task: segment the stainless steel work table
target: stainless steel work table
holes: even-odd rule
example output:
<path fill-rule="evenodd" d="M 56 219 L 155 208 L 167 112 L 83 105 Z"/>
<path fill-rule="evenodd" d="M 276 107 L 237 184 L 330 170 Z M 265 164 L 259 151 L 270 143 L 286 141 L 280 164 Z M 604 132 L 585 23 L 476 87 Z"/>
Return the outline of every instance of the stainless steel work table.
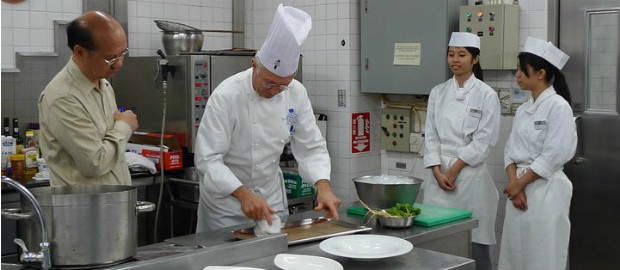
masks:
<path fill-rule="evenodd" d="M 394 270 L 406 269 L 427 270 L 447 269 L 462 270 L 471 270 L 475 269 L 474 261 L 470 259 L 419 248 L 415 248 L 408 253 L 400 256 L 371 261 L 359 261 L 336 256 L 323 252 L 317 244 L 291 252 L 290 249 L 287 253 L 319 256 L 333 259 L 342 264 L 345 270 L 362 270 L 371 269 Z M 233 266 L 240 266 L 253 267 L 267 269 L 281 269 L 274 265 L 274 261 L 275 255 L 236 264 Z"/>
<path fill-rule="evenodd" d="M 471 237 L 471 229 L 478 227 L 478 220 L 469 218 L 431 227 L 413 226 L 409 228 L 399 229 L 383 228 L 374 224 L 368 224 L 374 228 L 367 233 L 395 236 L 406 240 L 414 244 L 414 249 L 407 254 L 396 257 L 375 261 L 369 261 L 361 262 L 328 254 L 320 250 L 318 241 L 289 246 L 285 253 L 321 256 L 331 258 L 338 261 L 347 269 L 474 269 L 474 261 L 470 259 Z M 233 236 L 229 232 L 238 228 L 243 228 L 247 226 L 238 226 L 233 228 L 184 236 L 165 240 L 166 242 L 186 246 L 194 246 L 213 247 L 235 241 Z M 232 265 L 255 267 L 267 269 L 277 269 L 272 262 L 276 254 L 272 255 L 259 257 L 250 260 L 240 261 Z M 362 217 L 348 214 L 342 211 L 340 215 L 341 220 L 355 224 L 360 224 L 364 221 Z M 289 220 L 317 217 L 320 213 L 306 212 L 289 217 Z M 143 247 L 139 249 L 139 255 L 147 247 Z M 258 250 L 246 250 L 251 254 Z M 218 265 L 215 263 L 202 266 L 213 265 Z"/>

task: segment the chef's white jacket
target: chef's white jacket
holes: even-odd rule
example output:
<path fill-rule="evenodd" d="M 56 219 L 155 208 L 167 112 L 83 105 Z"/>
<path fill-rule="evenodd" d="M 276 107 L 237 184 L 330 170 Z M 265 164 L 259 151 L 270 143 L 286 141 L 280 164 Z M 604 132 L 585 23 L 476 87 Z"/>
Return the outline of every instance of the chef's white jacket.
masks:
<path fill-rule="evenodd" d="M 504 161 L 506 167 L 514 162 L 517 166 L 517 177 L 523 175 L 529 168 L 542 177 L 525 187 L 528 209 L 524 211 L 515 208 L 509 200 L 506 204 L 506 210 L 498 269 L 565 269 L 567 259 L 570 231 L 569 210 L 572 193 L 572 184 L 563 172 L 563 165 L 574 156 L 577 143 L 577 135 L 571 107 L 551 86 L 542 92 L 534 103 L 532 98 L 518 108 L 514 120 L 512 130 L 506 145 Z"/>
<path fill-rule="evenodd" d="M 288 89 L 269 99 L 260 97 L 252 86 L 252 67 L 228 78 L 219 85 L 209 99 L 197 133 L 195 153 L 195 165 L 202 180 L 200 184 L 200 199 L 198 213 L 197 232 L 222 228 L 249 222 L 241 210 L 239 201 L 230 194 L 242 185 L 244 185 L 267 201 L 271 207 L 282 213 L 287 214 L 287 205 L 282 173 L 279 166 L 280 156 L 286 143 L 290 141 L 293 154 L 297 160 L 300 177 L 313 185 L 320 179 L 329 179 L 331 170 L 330 160 L 325 141 L 320 132 L 304 86 L 294 79 Z"/>
<path fill-rule="evenodd" d="M 424 193 L 424 203 L 433 204 L 446 207 L 463 208 L 473 211 L 473 216 L 479 219 L 479 227 L 472 231 L 472 242 L 489 245 L 495 243 L 495 220 L 499 195 L 485 162 L 494 145 L 498 140 L 500 128 L 500 108 L 498 96 L 492 88 L 472 75 L 460 89 L 454 77 L 445 82 L 434 87 L 429 98 L 425 128 L 425 142 L 424 163 L 425 167 L 440 165 L 444 174 L 459 158 L 468 164 L 458 175 L 455 190 L 448 192 L 440 188 L 433 174 L 423 183 Z"/>

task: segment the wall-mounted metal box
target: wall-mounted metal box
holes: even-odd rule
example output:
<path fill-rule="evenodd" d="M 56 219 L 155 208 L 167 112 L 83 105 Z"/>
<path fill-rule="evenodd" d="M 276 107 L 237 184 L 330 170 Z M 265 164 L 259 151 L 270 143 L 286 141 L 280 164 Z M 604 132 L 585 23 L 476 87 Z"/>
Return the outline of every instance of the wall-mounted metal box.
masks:
<path fill-rule="evenodd" d="M 460 6 L 468 4 L 466 0 L 363 0 L 360 7 L 361 35 L 361 55 L 360 59 L 361 71 L 361 91 L 367 93 L 416 94 L 429 94 L 432 87 L 448 79 L 450 74 L 447 64 L 447 46 L 451 33 L 458 30 Z"/>
<path fill-rule="evenodd" d="M 460 8 L 460 31 L 473 33 L 479 36 L 481 40 L 481 65 L 482 69 L 495 69 L 499 70 L 516 69 L 517 61 L 519 34 L 519 5 L 512 5 L 499 4 L 493 5 L 464 6 Z"/>

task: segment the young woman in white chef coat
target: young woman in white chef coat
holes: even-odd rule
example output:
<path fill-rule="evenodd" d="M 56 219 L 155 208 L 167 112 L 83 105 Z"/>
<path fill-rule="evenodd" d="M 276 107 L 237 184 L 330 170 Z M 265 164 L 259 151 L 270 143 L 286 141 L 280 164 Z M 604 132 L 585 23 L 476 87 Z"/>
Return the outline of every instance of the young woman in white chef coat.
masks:
<path fill-rule="evenodd" d="M 427 111 L 425 142 L 424 166 L 432 169 L 431 179 L 423 182 L 424 194 L 424 203 L 448 207 L 465 208 L 473 211 L 473 216 L 479 220 L 479 227 L 472 231 L 472 253 L 477 269 L 491 269 L 490 246 L 496 243 L 494 228 L 499 195 L 485 162 L 491 150 L 498 140 L 499 134 L 500 106 L 498 96 L 494 90 L 482 81 L 482 71 L 479 63 L 480 57 L 480 38 L 472 33 L 454 32 L 451 37 L 448 47 L 447 62 L 454 76 L 445 82 L 434 87 L 430 94 Z"/>
<path fill-rule="evenodd" d="M 499 269 L 527 269 L 564 270 L 566 265 L 570 230 L 569 209 L 572 192 L 572 185 L 562 170 L 564 164 L 574 156 L 577 142 L 577 136 L 570 101 L 570 97 L 564 76 L 560 70 L 570 57 L 548 42 L 528 36 L 524 49 L 518 56 L 519 62 L 516 76 L 519 85 L 522 89 L 531 91 L 532 98 L 518 108 L 513 123 L 512 130 L 506 145 L 504 161 L 509 180 L 504 190 L 510 200 L 506 204 L 506 209 L 499 263 Z"/>

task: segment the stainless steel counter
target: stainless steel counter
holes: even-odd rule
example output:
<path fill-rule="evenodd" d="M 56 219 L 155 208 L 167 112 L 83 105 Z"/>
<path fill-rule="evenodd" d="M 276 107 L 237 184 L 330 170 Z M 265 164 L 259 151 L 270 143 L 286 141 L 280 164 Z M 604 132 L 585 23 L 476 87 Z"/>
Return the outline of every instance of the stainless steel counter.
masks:
<path fill-rule="evenodd" d="M 172 269 L 195 270 L 202 270 L 205 266 L 212 265 L 230 265 L 245 261 L 249 261 L 281 253 L 286 251 L 286 234 L 278 234 L 263 237 L 239 241 L 223 243 L 211 246 L 181 251 L 175 254 L 171 253 L 171 249 L 179 249 L 179 247 L 172 246 L 168 243 L 160 243 L 139 248 L 138 256 L 150 253 L 159 253 L 162 257 L 155 256 L 147 260 L 136 261 L 123 264 L 107 269 L 124 270 L 167 270 Z"/>
<path fill-rule="evenodd" d="M 470 218 L 428 228 L 418 226 L 402 229 L 383 228 L 371 223 L 373 229 L 369 233 L 393 236 L 401 238 L 413 243 L 414 249 L 407 254 L 392 258 L 368 262 L 361 262 L 331 255 L 320 250 L 318 241 L 289 246 L 285 253 L 321 256 L 331 258 L 338 261 L 347 269 L 474 269 L 474 260 L 468 259 L 471 245 L 471 229 L 478 227 L 478 220 Z M 238 228 L 246 228 L 247 224 L 217 231 L 189 235 L 165 240 L 169 243 L 186 246 L 194 246 L 215 247 L 219 245 L 229 243 L 236 240 L 229 232 Z M 237 263 L 235 266 L 245 266 L 269 269 L 277 269 L 273 263 L 276 252 L 271 255 Z M 341 212 L 341 220 L 355 224 L 361 224 L 365 221 L 361 217 Z M 289 221 L 315 217 L 321 213 L 307 212 L 289 217 Z M 217 264 L 210 263 L 204 266 Z M 251 253 L 255 250 L 247 250 Z M 268 249 L 262 246 L 263 250 Z M 429 246 L 432 250 L 426 249 Z"/>
<path fill-rule="evenodd" d="M 392 270 L 409 269 L 424 270 L 450 269 L 459 270 L 474 270 L 475 266 L 474 261 L 470 259 L 442 253 L 414 247 L 414 249 L 408 253 L 400 256 L 372 261 L 359 261 L 327 254 L 320 249 L 318 245 L 314 245 L 292 252 L 290 251 L 285 253 L 319 256 L 329 258 L 338 261 L 347 270 L 362 270 L 371 269 Z M 275 266 L 274 261 L 275 255 L 235 264 L 234 266 L 240 266 L 253 267 L 267 269 L 281 269 Z"/>

